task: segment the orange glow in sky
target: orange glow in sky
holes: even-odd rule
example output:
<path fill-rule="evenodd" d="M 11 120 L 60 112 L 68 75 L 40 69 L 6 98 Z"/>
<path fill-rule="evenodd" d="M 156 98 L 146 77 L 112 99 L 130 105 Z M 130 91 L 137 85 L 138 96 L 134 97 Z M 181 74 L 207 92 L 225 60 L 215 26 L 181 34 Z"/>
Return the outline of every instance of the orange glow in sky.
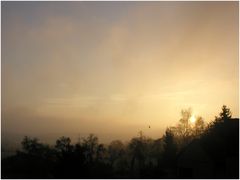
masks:
<path fill-rule="evenodd" d="M 213 120 L 224 104 L 230 107 L 234 117 L 238 116 L 238 18 L 238 2 L 2 2 L 2 133 L 12 132 L 23 134 L 46 133 L 58 133 L 62 135 L 69 133 L 93 133 L 119 139 L 131 137 L 141 130 L 151 137 L 160 137 L 167 126 L 175 125 L 180 118 L 181 109 L 191 107 L 197 116 L 201 116 L 207 121 Z"/>

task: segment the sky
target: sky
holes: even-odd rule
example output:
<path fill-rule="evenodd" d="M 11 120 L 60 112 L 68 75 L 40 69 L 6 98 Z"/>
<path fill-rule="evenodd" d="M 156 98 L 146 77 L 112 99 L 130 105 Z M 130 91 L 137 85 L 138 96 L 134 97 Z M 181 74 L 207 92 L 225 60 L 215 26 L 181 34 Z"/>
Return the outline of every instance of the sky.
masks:
<path fill-rule="evenodd" d="M 238 2 L 6 2 L 2 1 L 1 6 L 2 29 L 1 70 L 2 93 L 1 100 L 1 120 L 2 134 L 12 133 L 35 136 L 51 134 L 63 135 L 96 133 L 102 141 L 117 139 L 127 139 L 136 135 L 141 130 L 148 136 L 155 138 L 161 137 L 166 127 L 175 125 L 181 117 L 181 110 L 191 107 L 195 115 L 202 116 L 207 123 L 220 113 L 223 103 L 230 107 L 234 117 L 238 117 L 239 109 L 238 101 L 239 97 L 238 72 Z"/>

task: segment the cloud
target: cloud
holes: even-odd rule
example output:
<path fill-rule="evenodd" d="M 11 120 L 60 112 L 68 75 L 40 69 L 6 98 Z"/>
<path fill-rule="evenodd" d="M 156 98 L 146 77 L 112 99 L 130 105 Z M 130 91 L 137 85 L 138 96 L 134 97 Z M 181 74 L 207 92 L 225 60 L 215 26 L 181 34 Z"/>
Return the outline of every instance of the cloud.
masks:
<path fill-rule="evenodd" d="M 112 122 L 118 124 L 133 125 L 137 128 L 151 119 L 155 126 L 164 127 L 178 118 L 177 112 L 186 105 L 191 105 L 199 111 L 207 111 L 216 112 L 215 106 L 226 102 L 233 105 L 234 112 L 238 112 L 238 41 L 238 13 L 237 3 L 197 2 L 121 2 L 90 3 L 78 2 L 73 4 L 65 2 L 59 4 L 49 3 L 47 6 L 43 2 L 35 4 L 31 3 L 10 3 L 3 7 L 2 50 L 2 105 L 5 110 L 9 110 L 8 116 L 17 112 L 11 119 L 17 118 L 19 111 L 13 107 L 25 107 L 30 109 L 21 111 L 25 113 L 34 112 L 30 117 L 20 121 L 10 120 L 12 124 L 10 129 L 22 122 L 24 127 L 34 123 L 31 119 L 40 117 L 36 124 L 40 123 L 47 128 L 48 121 L 39 119 L 50 118 L 53 129 L 58 118 L 62 129 L 69 118 L 69 131 L 76 123 L 82 131 L 88 125 L 95 128 L 100 124 L 108 124 Z M 7 124 L 8 120 L 2 120 Z M 84 127 L 80 127 L 83 121 Z"/>

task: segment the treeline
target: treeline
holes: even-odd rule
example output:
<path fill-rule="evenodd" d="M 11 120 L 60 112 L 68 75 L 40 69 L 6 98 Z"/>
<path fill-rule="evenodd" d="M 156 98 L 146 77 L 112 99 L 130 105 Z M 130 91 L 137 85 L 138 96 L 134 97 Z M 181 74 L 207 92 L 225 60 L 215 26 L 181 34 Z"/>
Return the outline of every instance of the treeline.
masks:
<path fill-rule="evenodd" d="M 239 128 L 238 119 L 232 119 L 230 110 L 224 105 L 220 114 L 211 123 L 206 124 L 201 117 L 197 117 L 191 120 L 192 114 L 190 109 L 182 111 L 182 117 L 176 126 L 167 128 L 162 138 L 154 139 L 147 137 L 140 131 L 138 136 L 131 139 L 129 143 L 125 144 L 119 140 L 112 141 L 109 145 L 99 143 L 98 138 L 92 134 L 85 138 L 79 139 L 78 143 L 72 144 L 70 138 L 66 137 L 62 137 L 57 140 L 54 146 L 50 146 L 42 143 L 36 138 L 25 137 L 22 141 L 22 150 L 17 151 L 16 155 L 6 158 L 2 160 L 2 178 L 101 178 L 239 178 L 239 161 Z"/>

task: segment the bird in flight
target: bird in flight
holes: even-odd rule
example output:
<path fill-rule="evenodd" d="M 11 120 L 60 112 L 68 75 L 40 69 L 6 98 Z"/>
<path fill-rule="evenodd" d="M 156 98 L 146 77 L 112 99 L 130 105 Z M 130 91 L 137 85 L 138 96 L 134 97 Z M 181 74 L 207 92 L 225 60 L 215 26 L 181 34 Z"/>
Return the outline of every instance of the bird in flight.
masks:
<path fill-rule="evenodd" d="M 149 127 L 150 129 L 150 124 Z"/>

